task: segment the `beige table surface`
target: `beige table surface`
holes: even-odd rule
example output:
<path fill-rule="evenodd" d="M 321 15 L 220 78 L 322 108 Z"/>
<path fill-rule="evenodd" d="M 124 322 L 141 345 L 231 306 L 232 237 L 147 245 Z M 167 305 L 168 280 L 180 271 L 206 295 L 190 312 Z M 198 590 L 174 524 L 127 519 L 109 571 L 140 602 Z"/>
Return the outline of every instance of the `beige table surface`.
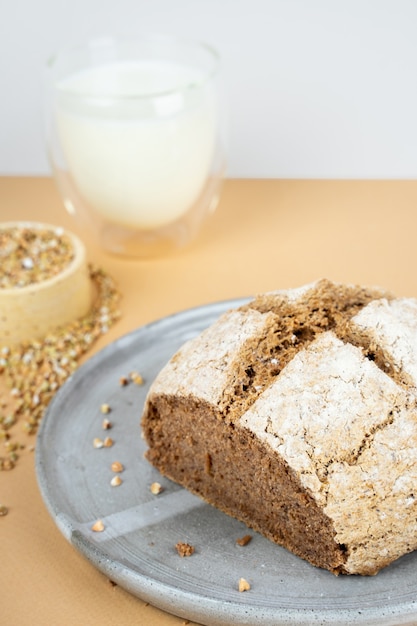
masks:
<path fill-rule="evenodd" d="M 416 270 L 417 254 L 417 181 L 319 181 L 227 180 L 219 208 L 195 243 L 177 255 L 152 261 L 124 260 L 103 254 L 65 212 L 52 181 L 46 178 L 0 178 L 0 221 L 27 219 L 62 225 L 81 236 L 87 245 L 89 258 L 113 275 L 123 295 L 121 320 L 95 346 L 90 355 L 114 339 L 145 323 L 186 308 L 228 298 L 251 295 L 257 292 L 301 285 L 322 277 L 345 282 L 384 286 L 400 295 L 417 296 Z M 0 503 L 9 506 L 9 514 L 0 518 L 0 624 L 15 626 L 128 626 L 132 625 L 161 626 L 184 624 L 184 619 L 169 615 L 133 597 L 118 586 L 114 587 L 65 540 L 47 512 L 38 490 L 34 468 L 34 454 L 28 448 L 36 439 L 27 437 L 27 445 L 15 470 L 0 472 Z"/>

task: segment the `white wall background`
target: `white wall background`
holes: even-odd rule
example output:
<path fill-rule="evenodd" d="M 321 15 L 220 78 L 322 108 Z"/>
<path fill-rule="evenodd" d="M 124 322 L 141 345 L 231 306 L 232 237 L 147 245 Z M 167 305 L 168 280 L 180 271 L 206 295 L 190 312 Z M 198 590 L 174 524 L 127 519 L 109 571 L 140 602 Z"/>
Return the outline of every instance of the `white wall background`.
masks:
<path fill-rule="evenodd" d="M 3 0 L 0 21 L 0 175 L 49 174 L 42 131 L 42 104 L 41 71 L 49 54 L 60 47 L 91 37 L 112 34 L 157 32 L 190 35 L 213 44 L 221 53 L 231 115 L 229 177 L 323 178 L 415 178 L 417 174 L 417 0 L 15 0 L 9 3 Z"/>

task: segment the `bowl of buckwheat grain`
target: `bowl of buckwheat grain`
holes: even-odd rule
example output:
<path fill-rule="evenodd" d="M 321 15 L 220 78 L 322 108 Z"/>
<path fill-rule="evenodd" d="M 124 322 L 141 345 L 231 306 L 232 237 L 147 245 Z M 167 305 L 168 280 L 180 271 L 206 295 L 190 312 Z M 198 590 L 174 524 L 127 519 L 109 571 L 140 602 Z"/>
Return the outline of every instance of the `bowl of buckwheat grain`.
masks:
<path fill-rule="evenodd" d="M 0 222 L 0 345 L 12 346 L 22 342 L 42 337 L 53 330 L 85 315 L 92 305 L 92 287 L 84 245 L 78 237 L 60 227 L 36 222 Z"/>

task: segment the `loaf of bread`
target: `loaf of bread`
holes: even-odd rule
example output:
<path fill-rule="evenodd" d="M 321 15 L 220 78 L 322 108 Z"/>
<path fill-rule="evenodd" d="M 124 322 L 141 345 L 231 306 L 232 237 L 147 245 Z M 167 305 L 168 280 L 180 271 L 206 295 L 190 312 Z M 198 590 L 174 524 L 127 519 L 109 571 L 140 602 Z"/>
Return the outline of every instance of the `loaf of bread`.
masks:
<path fill-rule="evenodd" d="M 165 475 L 312 564 L 338 573 L 372 575 L 417 546 L 417 299 L 395 297 L 381 290 L 338 284 L 323 280 L 305 287 L 260 295 L 248 304 L 226 313 L 198 337 L 187 342 L 160 372 L 149 391 L 142 419 L 148 460 Z"/>

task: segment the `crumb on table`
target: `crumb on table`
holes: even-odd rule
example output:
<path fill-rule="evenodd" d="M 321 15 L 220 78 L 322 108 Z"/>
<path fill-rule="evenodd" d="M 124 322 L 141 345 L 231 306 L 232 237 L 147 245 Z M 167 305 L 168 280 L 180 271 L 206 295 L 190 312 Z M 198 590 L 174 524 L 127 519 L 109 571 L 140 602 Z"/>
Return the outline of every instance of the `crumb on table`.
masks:
<path fill-rule="evenodd" d="M 178 553 L 181 557 L 191 556 L 195 551 L 195 550 L 194 546 L 184 542 L 178 542 L 175 547 Z"/>

